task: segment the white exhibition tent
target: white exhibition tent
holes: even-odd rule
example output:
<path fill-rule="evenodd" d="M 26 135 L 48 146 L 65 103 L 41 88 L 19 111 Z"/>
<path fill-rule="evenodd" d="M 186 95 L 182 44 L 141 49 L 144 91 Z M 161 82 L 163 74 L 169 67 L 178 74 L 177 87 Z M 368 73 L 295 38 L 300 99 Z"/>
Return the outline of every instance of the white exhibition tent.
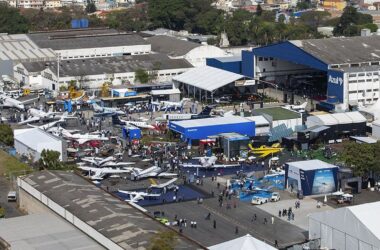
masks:
<path fill-rule="evenodd" d="M 241 79 L 245 78 L 245 76 L 220 69 L 214 67 L 206 66 L 198 67 L 189 70 L 177 76 L 173 77 L 173 80 L 179 82 L 210 92 L 212 92 L 226 85 L 234 82 Z"/>
<path fill-rule="evenodd" d="M 380 218 L 379 214 L 380 208 L 380 202 L 374 202 L 365 204 L 326 211 L 309 215 L 309 240 L 320 239 L 321 241 L 321 247 L 325 247 L 331 249 L 362 250 L 380 250 Z"/>
<path fill-rule="evenodd" d="M 275 250 L 277 249 L 268 244 L 253 237 L 249 234 L 246 235 L 238 238 L 225 242 L 212 246 L 208 247 L 208 249 L 213 250 Z"/>
<path fill-rule="evenodd" d="M 374 117 L 374 120 L 380 119 L 380 99 L 378 99 L 373 105 L 366 107 L 362 107 L 358 109 L 362 112 L 368 113 Z"/>
<path fill-rule="evenodd" d="M 328 114 L 314 115 L 307 117 L 306 125 L 308 128 L 316 126 L 329 126 L 341 124 L 361 123 L 366 122 L 366 118 L 359 112 L 358 111 L 354 111 L 352 112 L 336 113 L 332 114 Z"/>

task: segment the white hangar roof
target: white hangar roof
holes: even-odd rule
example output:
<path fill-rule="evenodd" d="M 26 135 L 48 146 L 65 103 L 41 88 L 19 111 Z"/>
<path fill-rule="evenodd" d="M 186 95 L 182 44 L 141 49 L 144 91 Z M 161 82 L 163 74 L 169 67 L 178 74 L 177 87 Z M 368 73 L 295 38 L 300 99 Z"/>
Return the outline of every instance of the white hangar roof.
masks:
<path fill-rule="evenodd" d="M 245 78 L 245 76 L 227 71 L 212 67 L 208 66 L 202 66 L 204 67 L 199 67 L 189 70 L 186 72 L 173 78 L 173 80 L 193 86 L 210 92 L 241 79 Z"/>

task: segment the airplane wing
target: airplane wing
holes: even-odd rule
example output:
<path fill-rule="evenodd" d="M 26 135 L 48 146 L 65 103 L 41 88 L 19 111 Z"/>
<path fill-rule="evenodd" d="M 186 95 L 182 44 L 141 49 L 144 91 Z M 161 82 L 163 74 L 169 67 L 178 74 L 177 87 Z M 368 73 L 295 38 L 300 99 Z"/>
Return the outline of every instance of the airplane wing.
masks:
<path fill-rule="evenodd" d="M 39 97 L 35 97 L 37 98 L 27 99 L 29 100 L 19 101 L 23 104 L 26 104 L 31 103 L 37 100 L 38 100 Z"/>
<path fill-rule="evenodd" d="M 133 165 L 137 164 L 134 162 L 115 162 L 111 161 L 113 162 L 107 162 L 102 165 L 103 166 L 108 166 L 119 167 Z"/>
<path fill-rule="evenodd" d="M 174 177 L 178 176 L 178 175 L 174 173 L 170 173 L 165 172 L 161 173 L 155 176 L 162 177 Z"/>
<path fill-rule="evenodd" d="M 223 168 L 236 167 L 240 167 L 240 164 L 216 164 L 211 167 L 213 168 Z"/>
<path fill-rule="evenodd" d="M 158 184 L 153 184 L 149 186 L 152 188 L 163 188 L 172 184 L 176 182 L 178 178 L 174 178 L 164 183 Z"/>
<path fill-rule="evenodd" d="M 182 167 L 186 167 L 191 168 L 191 167 L 200 168 L 203 166 L 199 164 L 193 164 L 189 163 L 191 164 L 184 163 L 186 164 L 181 164 Z"/>
<path fill-rule="evenodd" d="M 31 122 L 39 121 L 41 119 L 38 117 L 33 117 L 33 116 L 25 120 L 18 123 L 19 125 L 23 125 Z"/>

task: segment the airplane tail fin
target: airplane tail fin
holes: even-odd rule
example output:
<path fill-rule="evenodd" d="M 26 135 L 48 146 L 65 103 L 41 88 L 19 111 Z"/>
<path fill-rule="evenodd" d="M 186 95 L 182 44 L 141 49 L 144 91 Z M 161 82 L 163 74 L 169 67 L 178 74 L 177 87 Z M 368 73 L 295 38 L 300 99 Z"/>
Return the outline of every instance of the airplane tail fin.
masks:
<path fill-rule="evenodd" d="M 113 114 L 115 115 L 112 115 L 112 122 L 115 126 L 115 123 L 117 125 L 121 125 L 122 124 L 120 119 L 118 115 L 117 114 Z"/>
<path fill-rule="evenodd" d="M 302 109 L 305 109 L 307 106 L 308 102 L 305 102 L 301 104 Z"/>
<path fill-rule="evenodd" d="M 213 108 L 212 106 L 207 106 L 198 114 L 200 115 L 207 116 L 205 115 L 210 115 Z"/>

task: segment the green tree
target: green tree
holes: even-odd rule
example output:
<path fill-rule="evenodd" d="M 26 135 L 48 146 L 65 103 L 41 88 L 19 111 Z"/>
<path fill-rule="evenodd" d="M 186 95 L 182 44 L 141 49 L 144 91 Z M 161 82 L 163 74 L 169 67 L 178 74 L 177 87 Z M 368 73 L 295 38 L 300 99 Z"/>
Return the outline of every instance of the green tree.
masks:
<path fill-rule="evenodd" d="M 60 157 L 60 153 L 57 151 L 47 149 L 43 149 L 41 153 L 39 163 L 41 167 L 51 170 L 55 170 L 63 168 L 59 158 Z"/>
<path fill-rule="evenodd" d="M 263 11 L 263 10 L 260 4 L 257 5 L 256 14 L 257 16 L 261 16 Z"/>
<path fill-rule="evenodd" d="M 11 7 L 10 8 L 6 2 L 0 2 L 0 33 L 8 33 L 10 34 L 25 33 L 29 30 L 29 25 L 27 21 L 20 13 L 18 9 Z"/>
<path fill-rule="evenodd" d="M 299 10 L 304 10 L 312 8 L 312 6 L 310 2 L 304 1 L 299 1 L 296 6 L 296 9 Z"/>
<path fill-rule="evenodd" d="M 0 124 L 0 142 L 1 142 L 8 146 L 13 146 L 14 142 L 14 136 L 12 128 L 9 125 L 5 124 Z"/>
<path fill-rule="evenodd" d="M 95 3 L 91 0 L 87 0 L 86 11 L 86 13 L 92 13 L 96 12 L 97 8 L 96 10 L 96 6 Z"/>
<path fill-rule="evenodd" d="M 303 13 L 300 18 L 300 22 L 311 27 L 312 27 L 312 29 L 316 31 L 318 27 L 326 22 L 331 16 L 331 15 L 329 12 L 325 11 L 308 11 L 304 13 Z"/>
<path fill-rule="evenodd" d="M 360 25 L 364 25 L 373 23 L 373 21 L 372 16 L 368 15 L 369 14 L 364 14 L 357 12 L 356 8 L 355 8 L 351 6 L 347 6 L 344 10 L 344 11 L 340 18 L 338 23 L 337 24 L 334 28 L 333 34 L 336 36 L 342 36 L 340 35 L 348 36 L 352 36 L 359 35 L 360 33 L 360 29 L 361 29 Z"/>
<path fill-rule="evenodd" d="M 345 163 L 345 165 L 352 168 L 356 176 L 362 176 L 370 172 L 374 171 L 378 171 L 380 166 L 378 156 L 380 153 L 380 143 L 372 144 L 359 144 L 354 142 L 344 143 L 344 147 L 339 159 L 340 160 Z"/>
<path fill-rule="evenodd" d="M 145 70 L 140 68 L 135 71 L 135 79 L 139 82 L 143 84 L 148 82 L 150 78 L 149 73 Z"/>
<path fill-rule="evenodd" d="M 156 234 L 151 241 L 151 244 L 149 248 L 151 250 L 170 250 L 174 249 L 176 241 L 176 236 L 177 236 L 175 232 L 167 230 L 168 231 L 162 231 Z"/>

